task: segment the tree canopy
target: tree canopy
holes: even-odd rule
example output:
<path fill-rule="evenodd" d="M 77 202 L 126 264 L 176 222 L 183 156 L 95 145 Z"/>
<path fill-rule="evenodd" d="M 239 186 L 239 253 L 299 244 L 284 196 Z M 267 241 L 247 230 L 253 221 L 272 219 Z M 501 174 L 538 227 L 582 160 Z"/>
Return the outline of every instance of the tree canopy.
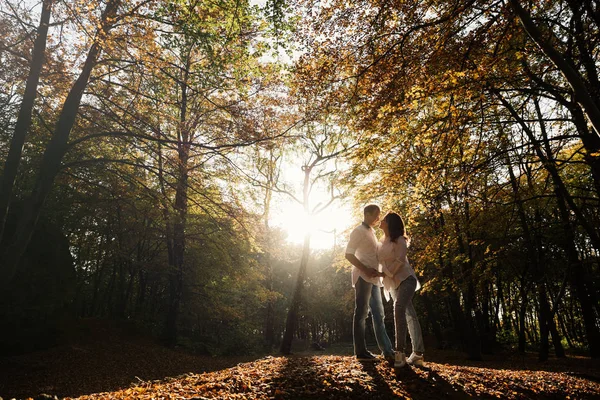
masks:
<path fill-rule="evenodd" d="M 2 333 L 3 351 L 24 351 L 42 344 L 66 319 L 99 318 L 131 320 L 171 345 L 182 345 L 209 354 L 237 354 L 275 348 L 291 352 L 291 342 L 328 344 L 352 340 L 352 292 L 348 266 L 342 260 L 347 232 L 332 230 L 337 237 L 330 248 L 312 249 L 309 232 L 302 247 L 285 240 L 290 228 L 273 223 L 274 208 L 288 204 L 295 187 L 306 217 L 351 203 L 346 228 L 359 224 L 361 207 L 373 201 L 404 216 L 411 241 L 409 256 L 424 286 L 415 301 L 426 332 L 441 347 L 457 347 L 476 360 L 504 345 L 536 349 L 544 360 L 552 349 L 559 358 L 567 350 L 582 350 L 596 358 L 600 356 L 599 262 L 600 234 L 600 83 L 598 76 L 599 3 L 570 0 L 532 1 L 306 1 L 251 3 L 246 1 L 148 0 L 27 1 L 7 0 L 0 4 L 0 173 L 0 320 L 16 328 Z M 283 168 L 296 168 L 305 175 L 301 182 L 284 182 Z M 320 186 L 327 188 L 321 199 L 314 197 Z"/>

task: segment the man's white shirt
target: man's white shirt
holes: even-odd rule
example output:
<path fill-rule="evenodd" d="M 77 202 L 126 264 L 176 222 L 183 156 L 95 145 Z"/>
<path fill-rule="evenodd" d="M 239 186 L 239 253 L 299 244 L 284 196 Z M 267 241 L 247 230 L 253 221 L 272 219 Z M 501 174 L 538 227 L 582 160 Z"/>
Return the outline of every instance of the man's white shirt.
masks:
<path fill-rule="evenodd" d="M 347 245 L 345 253 L 348 254 L 354 254 L 358 260 L 362 262 L 364 265 L 377 271 L 381 271 L 379 265 L 377 256 L 378 244 L 374 229 L 362 223 L 351 232 L 349 241 Z M 352 284 L 354 287 L 360 276 L 366 281 L 380 287 L 383 286 L 381 277 L 368 277 L 359 269 L 355 266 L 353 266 L 352 273 Z"/>

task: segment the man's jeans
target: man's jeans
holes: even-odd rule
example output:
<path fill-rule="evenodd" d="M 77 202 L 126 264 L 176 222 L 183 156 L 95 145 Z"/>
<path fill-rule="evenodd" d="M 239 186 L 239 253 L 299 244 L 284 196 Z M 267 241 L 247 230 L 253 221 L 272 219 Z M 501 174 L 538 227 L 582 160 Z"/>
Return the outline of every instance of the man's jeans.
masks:
<path fill-rule="evenodd" d="M 416 289 L 417 281 L 415 277 L 410 276 L 400 283 L 396 290 L 391 293 L 394 301 L 395 333 L 396 351 L 405 352 L 407 328 L 410 335 L 414 352 L 423 353 L 424 349 L 421 327 L 415 310 L 412 301 Z"/>
<path fill-rule="evenodd" d="M 377 343 L 380 349 L 386 356 L 390 356 L 394 354 L 391 342 L 385 328 L 384 321 L 384 311 L 381 294 L 381 288 L 366 281 L 359 277 L 355 287 L 355 307 L 353 323 L 354 347 L 355 355 L 360 356 L 366 354 L 367 350 L 365 337 L 366 321 L 370 307 L 373 320 L 373 325 L 376 337 Z"/>

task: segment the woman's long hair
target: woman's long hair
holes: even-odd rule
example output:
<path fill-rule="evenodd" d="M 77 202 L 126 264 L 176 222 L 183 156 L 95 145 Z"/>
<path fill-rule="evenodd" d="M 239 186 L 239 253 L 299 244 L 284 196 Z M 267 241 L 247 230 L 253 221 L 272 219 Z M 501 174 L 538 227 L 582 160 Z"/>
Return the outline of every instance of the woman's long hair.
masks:
<path fill-rule="evenodd" d="M 396 242 L 397 238 L 402 237 L 408 240 L 406 233 L 404 222 L 400 215 L 394 212 L 388 212 L 384 218 L 389 230 L 389 235 L 391 242 Z"/>

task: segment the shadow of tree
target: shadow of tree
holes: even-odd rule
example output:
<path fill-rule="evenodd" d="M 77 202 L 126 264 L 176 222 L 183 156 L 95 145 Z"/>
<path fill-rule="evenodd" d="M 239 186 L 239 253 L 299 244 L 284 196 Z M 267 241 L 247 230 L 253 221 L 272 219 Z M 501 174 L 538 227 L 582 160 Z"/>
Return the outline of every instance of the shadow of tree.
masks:
<path fill-rule="evenodd" d="M 350 357 L 329 356 L 316 359 L 312 357 L 288 357 L 271 384 L 273 397 L 277 399 L 393 399 L 410 397 L 419 400 L 442 398 L 458 400 L 480 398 L 486 399 L 497 397 L 484 393 L 471 395 L 463 390 L 460 385 L 452 384 L 438 373 L 428 368 L 414 369 L 410 367 L 394 370 L 386 362 L 366 363 L 360 363 Z M 531 393 L 522 392 L 525 397 L 531 397 Z"/>
<path fill-rule="evenodd" d="M 408 397 L 417 400 L 442 399 L 448 399 L 461 400 L 466 399 L 481 398 L 481 396 L 474 397 L 470 395 L 457 386 L 452 385 L 441 376 L 427 368 L 414 369 L 408 366 L 402 368 L 396 369 L 390 367 L 385 364 L 381 364 L 364 370 L 373 377 L 374 381 L 378 382 L 378 387 L 383 398 L 403 398 Z"/>
<path fill-rule="evenodd" d="M 428 368 L 414 369 L 408 366 L 394 371 L 395 378 L 397 382 L 402 382 L 404 387 L 408 393 L 410 397 L 416 400 L 438 398 L 460 400 L 478 398 L 483 398 L 479 396 L 474 397 L 466 392 L 460 387 L 452 384 L 434 371 Z"/>
<path fill-rule="evenodd" d="M 386 380 L 385 375 L 381 373 L 381 369 L 389 369 L 389 365 L 385 362 L 374 364 L 376 363 L 361 363 L 364 371 L 371 377 L 373 382 L 375 385 L 375 389 L 377 392 L 376 398 L 386 399 L 391 398 L 405 398 L 399 393 L 395 393 L 390 386 Z"/>
<path fill-rule="evenodd" d="M 334 357 L 325 357 L 326 361 L 321 357 L 319 362 L 315 362 L 315 357 L 288 357 L 278 376 L 272 382 L 274 398 L 283 399 L 360 399 L 364 398 L 377 399 L 401 398 L 393 393 L 383 377 L 374 370 L 378 367 L 373 363 L 347 363 L 347 357 Z"/>
<path fill-rule="evenodd" d="M 323 389 L 322 385 L 317 378 L 317 373 L 314 367 L 314 363 L 308 357 L 298 357 L 293 355 L 285 357 L 285 361 L 278 374 L 273 380 L 271 384 L 272 394 L 275 398 L 298 399 L 309 398 Z"/>
<path fill-rule="evenodd" d="M 395 370 L 381 360 L 374 363 L 359 363 L 354 356 L 324 355 L 297 355 L 286 357 L 267 357 L 231 366 L 234 361 L 230 358 L 211 359 L 197 357 L 187 360 L 183 358 L 144 360 L 153 364 L 163 364 L 161 371 L 153 371 L 138 363 L 130 363 L 129 369 L 115 368 L 115 363 L 124 362 L 128 357 L 117 358 L 112 352 L 112 362 L 108 362 L 107 357 L 97 357 L 93 365 L 107 364 L 92 371 L 90 365 L 85 369 L 61 358 L 63 380 L 57 379 L 57 371 L 40 370 L 48 360 L 37 355 L 38 369 L 29 364 L 27 370 L 37 377 L 47 375 L 45 379 L 31 378 L 26 382 L 23 378 L 22 394 L 13 397 L 32 397 L 41 392 L 60 395 L 87 392 L 96 394 L 87 398 L 107 398 L 106 393 L 97 393 L 115 390 L 119 387 L 128 389 L 113 395 L 130 398 L 139 389 L 148 395 L 154 392 L 159 398 L 161 393 L 184 393 L 197 398 L 210 397 L 231 398 L 310 399 L 385 399 L 410 398 L 418 400 L 441 398 L 445 399 L 538 398 L 564 398 L 567 393 L 577 398 L 589 398 L 600 393 L 600 388 L 594 382 L 588 386 L 585 382 L 565 380 L 565 375 L 546 375 L 528 371 L 518 374 L 509 371 L 489 370 L 452 364 L 429 363 L 427 368 L 407 367 Z M 146 379 L 133 389 L 127 384 L 122 385 L 123 380 L 140 375 Z M 564 391 L 566 382 L 582 387 L 576 390 Z M 46 390 L 41 385 L 52 380 L 53 390 Z M 0 379 L 0 393 L 7 387 L 5 380 Z M 157 374 L 159 381 L 153 381 L 152 374 Z M 92 377 L 96 379 L 92 382 L 82 383 Z M 12 393 L 16 392 L 17 386 L 13 386 Z M 209 373 L 200 373 L 208 370 L 214 371 Z M 161 379 L 167 375 L 173 378 Z"/>
<path fill-rule="evenodd" d="M 121 337 L 113 337 L 109 332 L 103 341 L 91 341 L 79 344 L 60 346 L 46 350 L 17 356 L 0 357 L 0 397 L 9 398 L 23 398 L 34 397 L 41 393 L 46 393 L 62 397 L 75 397 L 92 393 L 115 391 L 140 382 L 140 380 L 149 381 L 173 377 L 188 373 L 197 373 L 215 371 L 234 366 L 240 362 L 251 361 L 256 357 L 223 357 L 197 356 L 160 346 L 153 341 L 136 338 L 125 340 Z"/>
<path fill-rule="evenodd" d="M 459 379 L 453 380 L 454 384 L 450 384 L 447 378 L 433 369 L 425 369 L 426 373 L 419 376 L 427 381 L 439 387 L 440 390 L 446 392 L 449 398 L 465 399 L 461 397 L 463 393 L 469 398 L 486 399 L 495 399 L 499 397 L 504 398 L 510 394 L 510 398 L 528 399 L 549 398 L 562 398 L 560 393 L 553 394 L 552 392 L 542 393 L 527 388 L 528 383 L 521 380 L 518 375 L 510 374 L 509 378 L 503 378 L 492 372 L 493 376 L 487 375 L 491 373 L 478 370 L 470 370 L 466 367 L 458 366 L 453 371 Z M 496 394 L 489 393 L 489 387 L 484 386 L 491 386 L 497 390 Z M 470 387 L 470 391 L 474 394 L 467 394 L 463 388 Z M 527 371 L 522 372 L 527 375 Z M 489 379 L 486 384 L 486 379 Z"/>
<path fill-rule="evenodd" d="M 484 354 L 484 360 L 479 361 L 469 360 L 464 353 L 457 350 L 446 350 L 432 349 L 427 351 L 427 360 L 431 362 L 456 365 L 468 367 L 474 367 L 498 370 L 515 371 L 532 371 L 563 372 L 573 376 L 577 376 L 586 379 L 600 382 L 600 360 L 582 356 L 577 356 L 569 355 L 564 358 L 557 358 L 552 356 L 546 361 L 539 361 L 537 353 L 533 352 L 520 353 L 518 352 L 500 352 L 493 354 Z"/>

